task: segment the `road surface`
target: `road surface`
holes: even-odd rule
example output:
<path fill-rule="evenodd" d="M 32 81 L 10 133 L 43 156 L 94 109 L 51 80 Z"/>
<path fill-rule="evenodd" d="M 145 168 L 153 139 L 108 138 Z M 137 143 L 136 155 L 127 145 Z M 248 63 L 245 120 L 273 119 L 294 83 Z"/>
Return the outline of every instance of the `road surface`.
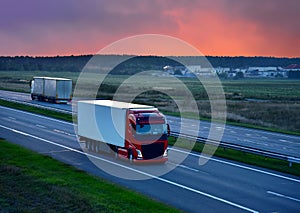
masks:
<path fill-rule="evenodd" d="M 149 179 L 143 180 L 128 180 L 111 175 L 96 167 L 86 156 L 81 150 L 75 135 L 73 124 L 43 116 L 4 107 L 0 106 L 0 137 L 38 152 L 52 157 L 98 176 L 109 180 L 139 192 L 188 212 L 300 212 L 300 179 L 297 177 L 243 164 L 212 157 L 205 165 L 201 166 L 198 164 L 199 156 L 197 153 L 189 153 L 186 159 L 179 165 L 175 167 L 176 161 L 175 157 L 185 151 L 175 148 L 170 150 L 169 156 L 170 160 L 165 165 L 150 165 L 146 166 L 130 165 L 129 163 L 114 159 L 114 157 L 109 155 L 91 155 L 90 157 L 108 167 L 121 170 L 133 176 L 144 176 Z M 166 174 L 159 176 L 151 173 L 153 168 L 163 170 L 170 168 L 175 168 Z"/>
<path fill-rule="evenodd" d="M 253 129 L 229 125 L 225 125 L 224 134 L 222 138 L 222 141 L 253 148 L 261 150 L 295 157 L 300 158 L 300 136 L 296 136 Z M 182 119 L 179 117 L 167 116 L 168 121 L 170 124 L 171 130 L 176 132 L 180 132 L 180 128 L 182 124 L 182 133 L 184 133 L 193 136 L 207 137 L 209 132 L 211 123 L 210 122 L 194 120 L 195 119 Z M 44 102 L 32 101 L 29 93 L 22 93 L 6 91 L 0 90 L 0 97 L 8 98 L 12 99 L 49 107 L 70 111 L 72 110 L 71 104 L 55 104 Z M 200 126 L 200 130 L 192 130 L 194 126 Z"/>

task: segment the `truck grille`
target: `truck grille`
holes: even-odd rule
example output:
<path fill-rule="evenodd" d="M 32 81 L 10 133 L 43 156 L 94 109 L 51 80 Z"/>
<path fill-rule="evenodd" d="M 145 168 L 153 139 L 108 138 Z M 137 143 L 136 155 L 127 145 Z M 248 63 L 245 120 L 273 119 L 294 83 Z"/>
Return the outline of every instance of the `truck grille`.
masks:
<path fill-rule="evenodd" d="M 163 155 L 164 153 L 164 143 L 150 143 L 152 144 L 142 145 L 142 150 L 141 150 L 143 157 L 145 160 L 150 159 L 152 159 Z"/>

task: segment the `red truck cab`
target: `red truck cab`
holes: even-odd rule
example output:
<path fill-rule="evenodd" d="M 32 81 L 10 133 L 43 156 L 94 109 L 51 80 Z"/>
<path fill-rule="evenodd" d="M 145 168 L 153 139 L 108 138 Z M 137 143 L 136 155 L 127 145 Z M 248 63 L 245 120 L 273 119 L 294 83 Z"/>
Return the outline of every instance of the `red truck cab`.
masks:
<path fill-rule="evenodd" d="M 125 146 L 127 149 L 118 148 L 117 152 L 118 156 L 130 159 L 130 161 L 139 162 L 166 162 L 168 159 L 168 128 L 165 116 L 156 109 L 147 110 L 133 109 L 129 109 L 127 112 L 127 126 Z"/>

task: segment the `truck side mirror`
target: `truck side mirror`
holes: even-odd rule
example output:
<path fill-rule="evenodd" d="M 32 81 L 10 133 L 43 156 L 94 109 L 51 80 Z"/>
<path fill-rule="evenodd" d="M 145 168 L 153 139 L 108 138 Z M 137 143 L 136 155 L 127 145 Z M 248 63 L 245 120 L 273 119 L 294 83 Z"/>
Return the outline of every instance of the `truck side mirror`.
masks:
<path fill-rule="evenodd" d="M 167 135 L 169 138 L 170 134 L 170 126 L 171 125 L 167 124 Z"/>

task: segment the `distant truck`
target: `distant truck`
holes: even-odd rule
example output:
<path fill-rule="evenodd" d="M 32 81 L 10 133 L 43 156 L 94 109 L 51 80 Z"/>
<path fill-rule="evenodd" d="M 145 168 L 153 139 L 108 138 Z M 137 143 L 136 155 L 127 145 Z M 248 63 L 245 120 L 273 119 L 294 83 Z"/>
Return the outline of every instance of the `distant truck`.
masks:
<path fill-rule="evenodd" d="M 46 101 L 56 103 L 66 103 L 72 99 L 72 80 L 70 79 L 63 78 L 41 77 L 34 77 L 32 81 L 31 82 L 31 96 L 32 100 Z"/>
<path fill-rule="evenodd" d="M 132 162 L 153 162 L 162 163 L 168 161 L 168 153 L 167 149 L 168 145 L 168 127 L 165 116 L 159 112 L 157 108 L 151 106 L 136 104 L 107 100 L 88 100 L 86 101 L 78 101 L 78 110 L 77 114 L 78 128 L 78 136 L 80 141 L 85 143 L 85 148 L 93 152 L 103 152 L 115 153 L 115 156 L 119 158 L 128 159 Z"/>

